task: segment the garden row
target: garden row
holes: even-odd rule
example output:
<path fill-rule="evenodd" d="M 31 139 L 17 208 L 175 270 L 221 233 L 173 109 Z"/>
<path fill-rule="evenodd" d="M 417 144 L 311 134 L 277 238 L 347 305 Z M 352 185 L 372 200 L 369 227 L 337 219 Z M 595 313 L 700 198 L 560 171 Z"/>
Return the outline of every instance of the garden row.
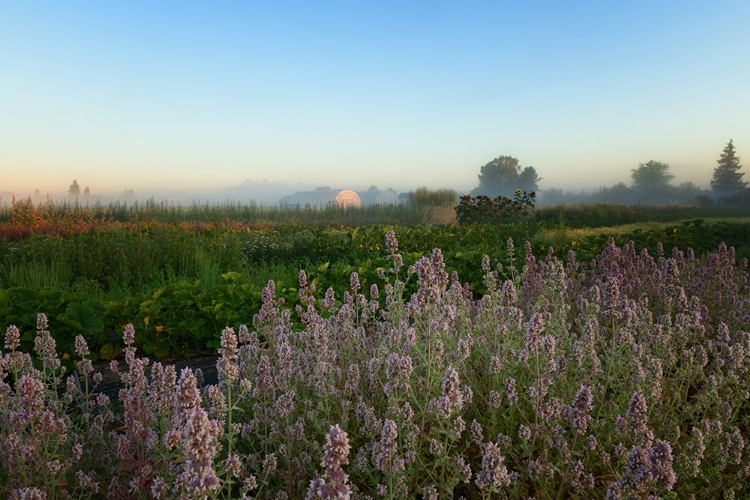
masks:
<path fill-rule="evenodd" d="M 350 285 L 351 272 L 356 272 L 363 287 L 383 284 L 382 271 L 390 268 L 383 242 L 388 226 L 346 228 L 281 226 L 262 230 L 250 230 L 231 225 L 194 226 L 151 224 L 111 230 L 92 230 L 62 238 L 39 234 L 17 242 L 0 241 L 0 326 L 14 323 L 27 333 L 23 345 L 30 350 L 37 312 L 47 312 L 63 353 L 72 353 L 74 336 L 83 334 L 96 354 L 103 357 L 116 356 L 118 343 L 113 336 L 127 322 L 137 323 L 137 345 L 149 354 L 158 356 L 212 350 L 218 345 L 218 333 L 226 326 L 237 327 L 259 310 L 263 286 L 272 278 L 280 295 L 292 309 L 299 301 L 297 277 L 299 269 L 305 269 L 320 299 L 329 287 L 339 291 L 339 302 Z M 407 267 L 436 248 L 442 248 L 447 270 L 458 273 L 477 299 L 486 293 L 481 262 L 487 254 L 493 268 L 503 264 L 506 278 L 522 270 L 525 255 L 509 261 L 508 242 L 521 248 L 527 240 L 534 255 L 544 259 L 551 245 L 563 261 L 574 250 L 578 261 L 589 262 L 607 245 L 608 235 L 557 231 L 553 241 L 545 231 L 530 233 L 528 224 L 514 225 L 398 227 L 396 231 Z M 728 221 L 709 223 L 697 219 L 679 225 L 647 230 L 637 229 L 614 237 L 619 246 L 631 241 L 653 255 L 670 254 L 673 248 L 692 248 L 700 258 L 724 242 L 738 249 L 740 257 L 747 255 L 750 244 L 750 223 Z M 406 293 L 416 292 L 417 283 L 407 282 Z"/>
<path fill-rule="evenodd" d="M 0 239 L 17 240 L 39 233 L 66 235 L 98 228 L 160 223 L 167 224 L 209 225 L 234 223 L 255 229 L 284 225 L 301 226 L 314 226 L 318 225 L 354 227 L 366 225 L 382 225 L 409 226 L 428 223 L 445 224 L 458 218 L 461 223 L 476 223 L 517 219 L 520 211 L 532 226 L 583 228 L 604 227 L 647 222 L 669 222 L 699 218 L 737 217 L 747 215 L 747 206 L 716 206 L 670 205 L 661 206 L 608 204 L 602 203 L 547 205 L 535 208 L 536 193 L 521 192 L 512 197 L 499 197 L 492 200 L 486 197 L 463 196 L 458 200 L 442 190 L 432 191 L 422 188 L 410 194 L 408 203 L 397 205 L 376 205 L 358 208 L 330 206 L 323 208 L 303 208 L 280 206 L 267 206 L 229 201 L 222 203 L 197 203 L 183 205 L 152 200 L 127 202 L 99 203 L 80 203 L 76 201 L 55 201 L 49 198 L 44 202 L 12 199 L 10 204 L 0 204 Z"/>
<path fill-rule="evenodd" d="M 217 327 L 218 384 L 200 388 L 200 374 L 140 358 L 143 335 L 160 333 L 152 317 L 117 329 L 125 360 L 109 364 L 123 382 L 119 408 L 94 389 L 101 375 L 92 371 L 90 347 L 83 336 L 75 337 L 70 357 L 78 359 L 76 377 L 61 371 L 60 329 L 73 318 L 55 324 L 55 314 L 35 316 L 35 325 L 5 329 L 0 370 L 0 498 L 206 498 L 307 499 L 580 498 L 747 498 L 750 493 L 750 300 L 747 261 L 738 262 L 734 250 L 723 245 L 702 260 L 690 250 L 648 254 L 631 243 L 620 247 L 611 239 L 589 263 L 505 247 L 505 260 L 521 261 L 520 273 L 480 258 L 483 292 L 479 301 L 446 266 L 444 253 L 434 249 L 409 265 L 392 232 L 381 242 L 384 266 L 377 285 L 366 286 L 357 274 L 350 275 L 345 286 L 326 292 L 312 285 L 333 267 L 299 275 L 293 305 L 272 281 L 261 290 L 259 306 L 251 312 L 240 301 L 213 309 L 246 310 L 238 328 Z M 168 294 L 165 288 L 137 307 L 147 310 Z M 61 301 L 59 296 L 34 304 L 41 312 Z M 196 291 L 173 289 L 172 297 L 194 295 Z M 237 276 L 228 275 L 228 286 L 242 287 Z M 33 358 L 23 351 L 23 342 L 33 345 Z"/>

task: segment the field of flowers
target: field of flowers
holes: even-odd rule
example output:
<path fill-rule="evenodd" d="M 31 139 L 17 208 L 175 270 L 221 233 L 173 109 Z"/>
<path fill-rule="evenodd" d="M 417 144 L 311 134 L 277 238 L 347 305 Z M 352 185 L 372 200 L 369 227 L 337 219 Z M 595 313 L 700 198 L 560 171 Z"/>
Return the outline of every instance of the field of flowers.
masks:
<path fill-rule="evenodd" d="M 289 304 L 271 280 L 263 288 L 256 313 L 246 323 L 223 329 L 217 344 L 219 384 L 203 386 L 201 374 L 142 358 L 135 342 L 146 321 L 123 328 L 124 360 L 110 362 L 124 384 L 116 402 L 96 391 L 101 374 L 94 373 L 86 337 L 73 338 L 76 372 L 68 374 L 46 315 L 36 316 L 36 333 L 8 325 L 0 367 L 0 496 L 12 498 L 390 498 L 747 498 L 750 493 L 750 300 L 747 263 L 724 244 L 703 259 L 688 249 L 667 251 L 658 243 L 653 252 L 609 239 L 592 260 L 579 258 L 571 248 L 564 261 L 551 252 L 538 259 L 530 243 L 521 255 L 509 238 L 500 259 L 480 256 L 482 293 L 476 294 L 457 272 L 450 272 L 439 248 L 412 261 L 400 249 L 394 231 L 387 231 L 382 248 L 384 263 L 374 268 L 375 277 L 364 284 L 357 269 L 349 270 L 347 285 L 323 290 L 305 271 L 299 272 L 294 301 Z"/>

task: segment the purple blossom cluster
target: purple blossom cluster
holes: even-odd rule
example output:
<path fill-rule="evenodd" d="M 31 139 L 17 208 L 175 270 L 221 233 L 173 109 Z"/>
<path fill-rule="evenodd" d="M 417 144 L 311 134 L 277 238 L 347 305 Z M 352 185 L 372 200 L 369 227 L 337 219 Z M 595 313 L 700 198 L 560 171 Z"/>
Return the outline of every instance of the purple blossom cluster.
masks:
<path fill-rule="evenodd" d="M 333 290 L 317 292 L 304 271 L 300 272 L 300 304 L 292 310 L 275 296 L 275 284 L 269 281 L 251 325 L 221 331 L 216 385 L 203 385 L 201 373 L 166 365 L 138 356 L 135 327 L 123 328 L 124 357 L 109 367 L 124 383 L 116 405 L 97 389 L 101 380 L 84 337 L 75 338 L 76 372 L 66 373 L 46 317 L 39 314 L 32 355 L 21 350 L 24 333 L 11 324 L 5 329 L 0 366 L 0 498 L 299 498 L 322 499 L 426 498 L 742 498 L 750 496 L 750 389 L 750 293 L 746 263 L 737 263 L 733 249 L 724 246 L 703 261 L 689 251 L 652 256 L 630 244 L 619 249 L 612 240 L 595 260 L 583 264 L 571 253 L 564 264 L 552 252 L 537 260 L 528 244 L 522 270 L 501 273 L 483 258 L 487 294 L 477 301 L 447 269 L 439 249 L 413 263 L 405 278 L 395 233 L 387 233 L 386 246 L 393 269 L 381 274 L 382 283 L 366 283 L 355 273 L 341 296 Z M 418 292 L 405 298 L 403 279 L 416 278 Z M 304 329 L 294 328 L 293 314 L 303 322 Z M 510 241 L 508 263 L 516 261 Z"/>

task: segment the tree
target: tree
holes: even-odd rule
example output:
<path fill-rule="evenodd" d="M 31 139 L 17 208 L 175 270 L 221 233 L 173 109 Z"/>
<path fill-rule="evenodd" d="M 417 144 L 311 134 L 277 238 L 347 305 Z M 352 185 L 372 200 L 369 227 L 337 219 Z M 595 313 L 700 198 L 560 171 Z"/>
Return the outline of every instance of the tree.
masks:
<path fill-rule="evenodd" d="M 597 202 L 610 203 L 625 205 L 633 204 L 636 200 L 634 189 L 628 186 L 622 181 L 612 186 L 603 186 L 599 188 L 591 194 L 590 199 Z"/>
<path fill-rule="evenodd" d="M 84 197 L 86 197 L 90 196 L 90 189 L 87 185 L 84 190 Z"/>
<path fill-rule="evenodd" d="M 641 197 L 641 202 L 652 203 L 668 201 L 671 190 L 670 182 L 674 177 L 669 171 L 669 164 L 657 161 L 651 160 L 648 162 L 639 164 L 639 168 L 631 170 L 632 187 Z"/>
<path fill-rule="evenodd" d="M 534 167 L 529 166 L 524 168 L 519 177 L 519 183 L 518 188 L 529 192 L 534 192 L 538 190 L 538 183 L 541 179 L 538 175 Z"/>
<path fill-rule="evenodd" d="M 77 180 L 74 180 L 72 184 L 70 186 L 68 192 L 70 196 L 76 196 L 80 195 L 81 190 Z"/>
<path fill-rule="evenodd" d="M 529 191 L 536 191 L 540 180 L 534 168 L 530 166 L 522 169 L 517 158 L 506 156 L 500 156 L 482 166 L 478 175 L 479 185 L 476 189 L 471 192 L 475 195 L 484 195 L 492 197 L 502 195 L 510 195 L 518 189 Z"/>
<path fill-rule="evenodd" d="M 711 186 L 712 190 L 716 192 L 735 192 L 740 191 L 746 187 L 747 183 L 740 180 L 744 174 L 739 172 L 741 166 L 739 162 L 739 158 L 735 153 L 735 149 L 731 138 L 717 162 L 718 164 L 714 171 Z"/>

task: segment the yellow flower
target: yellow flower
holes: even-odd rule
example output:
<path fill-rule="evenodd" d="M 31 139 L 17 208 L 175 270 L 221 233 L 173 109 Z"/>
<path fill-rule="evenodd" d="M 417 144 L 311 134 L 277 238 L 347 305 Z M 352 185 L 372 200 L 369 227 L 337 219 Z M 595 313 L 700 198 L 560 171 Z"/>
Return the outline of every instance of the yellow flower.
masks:
<path fill-rule="evenodd" d="M 144 317 L 143 321 L 145 325 L 148 325 L 150 320 L 151 319 L 147 316 L 145 317 Z"/>
<path fill-rule="evenodd" d="M 156 332 L 159 333 L 163 332 L 164 331 L 164 327 L 161 325 L 159 325 L 155 327 Z"/>
<path fill-rule="evenodd" d="M 62 357 L 62 360 L 66 360 L 70 359 L 70 354 L 68 353 L 64 353 Z"/>
<path fill-rule="evenodd" d="M 522 192 L 522 190 L 520 189 L 516 189 L 515 193 L 516 195 L 520 195 Z"/>

